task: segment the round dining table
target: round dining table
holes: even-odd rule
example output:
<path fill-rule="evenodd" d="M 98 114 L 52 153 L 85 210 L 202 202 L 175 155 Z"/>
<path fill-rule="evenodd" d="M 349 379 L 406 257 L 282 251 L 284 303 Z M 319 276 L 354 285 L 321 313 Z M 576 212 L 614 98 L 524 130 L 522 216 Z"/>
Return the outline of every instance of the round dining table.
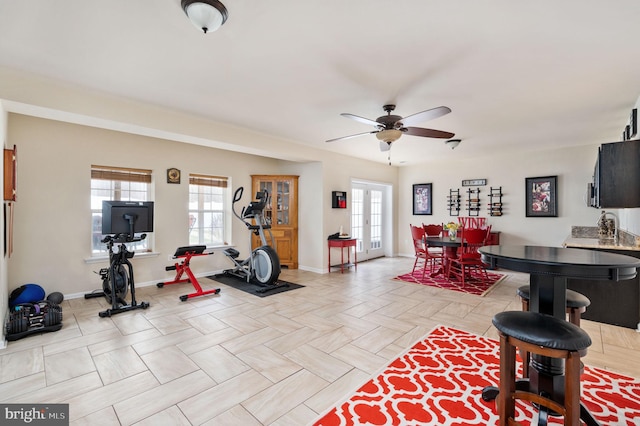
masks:
<path fill-rule="evenodd" d="M 483 261 L 491 267 L 526 273 L 530 274 L 530 310 L 550 315 L 566 320 L 566 294 L 568 278 L 579 278 L 587 280 L 604 280 L 611 284 L 611 292 L 615 291 L 616 282 L 634 278 L 640 265 L 640 259 L 624 255 L 583 249 L 520 245 L 499 245 L 495 246 L 484 246 L 479 249 Z M 564 365 L 562 360 L 538 356 L 535 356 L 529 367 L 529 380 L 521 382 L 519 386 L 530 389 L 536 393 L 542 392 L 556 396 L 556 401 L 561 401 L 563 390 Z M 599 425 L 585 406 L 581 404 L 581 419 L 588 425 Z M 483 399 L 488 400 L 495 398 L 498 388 L 488 387 L 483 390 Z"/>
<path fill-rule="evenodd" d="M 448 236 L 426 236 L 426 242 L 427 246 L 438 247 L 443 247 L 443 263 L 441 268 L 437 271 L 432 274 L 432 276 L 441 274 L 445 274 L 449 260 L 457 257 L 457 249 L 463 245 L 462 239 L 459 237 L 452 239 Z"/>

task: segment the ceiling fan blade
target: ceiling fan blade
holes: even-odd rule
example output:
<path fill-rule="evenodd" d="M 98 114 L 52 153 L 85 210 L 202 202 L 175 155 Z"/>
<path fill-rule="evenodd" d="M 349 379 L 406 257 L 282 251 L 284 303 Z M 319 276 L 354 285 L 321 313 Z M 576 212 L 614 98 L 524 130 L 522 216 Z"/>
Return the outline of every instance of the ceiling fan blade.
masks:
<path fill-rule="evenodd" d="M 405 127 L 413 125 L 440 117 L 447 114 L 451 112 L 451 109 L 445 106 L 442 106 L 416 113 L 399 120 Z"/>
<path fill-rule="evenodd" d="M 378 132 L 376 129 L 375 131 L 365 132 L 357 134 L 341 137 L 328 140 L 325 141 L 327 142 L 334 142 L 336 141 L 348 139 L 365 135 L 376 133 Z"/>
<path fill-rule="evenodd" d="M 407 127 L 405 131 L 405 128 L 401 129 L 405 134 L 409 135 L 425 137 L 434 138 L 438 138 L 447 139 L 451 138 L 456 134 L 449 132 L 444 131 L 415 127 Z"/>
<path fill-rule="evenodd" d="M 385 141 L 380 141 L 379 145 L 380 147 L 380 151 L 383 152 L 389 151 L 391 148 L 391 143 L 383 142 Z"/>
<path fill-rule="evenodd" d="M 358 116 L 353 114 L 345 113 L 341 113 L 341 116 L 355 120 L 365 124 L 376 126 L 376 127 L 381 125 L 381 124 L 373 120 Z"/>

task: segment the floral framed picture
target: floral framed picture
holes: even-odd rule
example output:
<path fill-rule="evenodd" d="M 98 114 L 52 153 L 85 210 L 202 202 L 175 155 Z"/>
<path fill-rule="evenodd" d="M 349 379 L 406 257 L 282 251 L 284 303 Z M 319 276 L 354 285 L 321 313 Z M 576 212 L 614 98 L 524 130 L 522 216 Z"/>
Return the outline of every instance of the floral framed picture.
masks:
<path fill-rule="evenodd" d="M 558 204 L 557 201 L 557 176 L 547 176 L 545 177 L 539 177 L 525 178 L 526 210 L 526 217 L 557 217 Z"/>
<path fill-rule="evenodd" d="M 432 215 L 432 183 L 426 183 L 422 184 L 413 184 L 413 215 Z"/>

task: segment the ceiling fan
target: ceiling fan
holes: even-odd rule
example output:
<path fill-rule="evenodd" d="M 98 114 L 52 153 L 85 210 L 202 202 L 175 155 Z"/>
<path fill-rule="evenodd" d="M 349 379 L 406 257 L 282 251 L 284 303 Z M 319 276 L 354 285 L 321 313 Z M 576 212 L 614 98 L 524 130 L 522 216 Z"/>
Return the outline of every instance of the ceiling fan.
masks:
<path fill-rule="evenodd" d="M 328 140 L 325 142 L 332 142 L 370 134 L 375 134 L 380 143 L 380 147 L 381 151 L 388 151 L 392 143 L 399 139 L 403 133 L 408 135 L 432 138 L 438 138 L 447 139 L 453 137 L 454 133 L 443 131 L 410 126 L 418 123 L 440 117 L 451 112 L 450 107 L 442 106 L 427 110 L 405 117 L 390 114 L 395 110 L 396 105 L 391 104 L 383 105 L 383 110 L 388 114 L 378 117 L 375 121 L 355 115 L 347 113 L 341 113 L 342 116 L 367 124 L 375 126 L 377 130 L 342 137 Z"/>

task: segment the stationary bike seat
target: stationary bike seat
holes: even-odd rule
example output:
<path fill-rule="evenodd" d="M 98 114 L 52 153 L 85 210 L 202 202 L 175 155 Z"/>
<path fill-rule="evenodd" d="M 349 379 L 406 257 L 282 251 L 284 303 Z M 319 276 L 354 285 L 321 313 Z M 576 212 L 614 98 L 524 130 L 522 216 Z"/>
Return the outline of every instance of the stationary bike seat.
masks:
<path fill-rule="evenodd" d="M 241 253 L 237 250 L 233 248 L 226 248 L 224 252 L 226 255 L 234 259 L 238 258 L 240 254 Z"/>

